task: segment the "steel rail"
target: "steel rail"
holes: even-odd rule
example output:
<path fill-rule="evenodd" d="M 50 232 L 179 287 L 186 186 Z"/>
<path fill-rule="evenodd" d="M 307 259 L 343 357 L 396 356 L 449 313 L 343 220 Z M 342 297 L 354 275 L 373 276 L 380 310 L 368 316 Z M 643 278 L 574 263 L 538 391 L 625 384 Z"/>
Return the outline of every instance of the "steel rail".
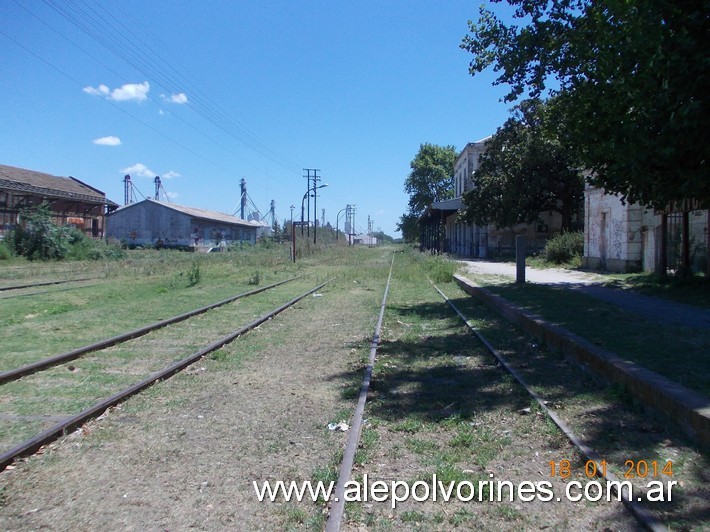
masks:
<path fill-rule="evenodd" d="M 0 287 L 0 291 L 5 291 L 35 287 L 52 285 L 59 284 L 92 280 L 98 279 L 96 278 L 81 278 L 77 279 L 72 279 L 64 280 L 50 281 L 20 285 L 10 286 L 4 287 Z"/>
<path fill-rule="evenodd" d="M 664 532 L 668 530 L 662 523 L 645 508 L 641 506 L 634 501 L 625 499 L 619 491 L 620 481 L 614 474 L 607 470 L 605 475 L 601 472 L 605 469 L 601 465 L 602 457 L 573 432 L 570 426 L 548 407 L 545 400 L 533 390 L 521 374 L 507 362 L 504 358 L 483 335 L 473 323 L 472 320 L 468 320 L 450 299 L 430 280 L 434 288 L 444 299 L 497 360 L 505 370 L 509 372 L 537 403 L 540 407 L 560 429 L 570 441 L 587 459 L 595 463 L 597 476 L 608 481 L 615 482 L 614 486 L 617 496 L 634 517 L 647 529 L 656 532 Z"/>
<path fill-rule="evenodd" d="M 358 398 L 357 404 L 351 421 L 351 425 L 339 471 L 338 479 L 335 490 L 333 502 L 330 509 L 325 528 L 325 532 L 339 532 L 344 512 L 345 498 L 344 499 L 345 486 L 351 476 L 355 456 L 360 439 L 365 405 L 376 357 L 376 353 L 380 340 L 380 333 L 392 274 L 394 259 L 393 255 L 386 285 L 374 334 L 371 343 L 369 356 Z"/>
<path fill-rule="evenodd" d="M 10 370 L 0 372 L 0 385 L 13 381 L 31 374 L 75 359 L 87 353 L 109 347 L 144 335 L 148 333 L 171 324 L 179 322 L 232 302 L 238 299 L 251 296 L 294 280 L 300 277 L 297 276 L 263 287 L 230 297 L 223 300 L 143 327 L 60 354 L 50 357 Z"/>
<path fill-rule="evenodd" d="M 0 471 L 6 469 L 15 459 L 32 454 L 45 445 L 75 430 L 87 421 L 100 415 L 109 408 L 142 391 L 159 381 L 165 380 L 199 360 L 208 354 L 221 348 L 235 339 L 265 322 L 329 283 L 328 280 L 258 318 L 252 322 L 223 337 L 191 355 L 172 364 L 166 368 L 131 386 L 60 422 L 0 455 Z"/>

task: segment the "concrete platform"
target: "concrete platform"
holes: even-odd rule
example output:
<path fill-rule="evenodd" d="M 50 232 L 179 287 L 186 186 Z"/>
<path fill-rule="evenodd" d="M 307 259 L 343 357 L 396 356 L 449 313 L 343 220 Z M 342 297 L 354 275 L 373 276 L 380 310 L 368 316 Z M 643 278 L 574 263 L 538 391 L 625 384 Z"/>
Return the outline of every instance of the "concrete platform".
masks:
<path fill-rule="evenodd" d="M 477 285 L 473 281 L 456 274 L 454 279 L 464 291 L 477 298 L 536 337 L 543 339 L 548 346 L 559 350 L 570 359 L 612 382 L 627 387 L 641 403 L 662 413 L 678 424 L 689 437 L 706 447 L 710 447 L 710 399 L 671 380 L 632 362 L 624 360 L 613 353 L 602 349 L 583 338 L 549 322 L 534 314 Z"/>

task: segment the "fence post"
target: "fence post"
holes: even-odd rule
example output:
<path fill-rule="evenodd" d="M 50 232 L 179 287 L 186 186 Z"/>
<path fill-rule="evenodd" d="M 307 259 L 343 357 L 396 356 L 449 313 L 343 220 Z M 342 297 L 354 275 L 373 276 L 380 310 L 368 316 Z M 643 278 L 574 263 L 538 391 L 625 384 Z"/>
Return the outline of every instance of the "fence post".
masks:
<path fill-rule="evenodd" d="M 516 249 L 516 284 L 525 284 L 525 266 L 526 244 L 526 239 L 524 235 L 516 235 L 515 241 Z"/>

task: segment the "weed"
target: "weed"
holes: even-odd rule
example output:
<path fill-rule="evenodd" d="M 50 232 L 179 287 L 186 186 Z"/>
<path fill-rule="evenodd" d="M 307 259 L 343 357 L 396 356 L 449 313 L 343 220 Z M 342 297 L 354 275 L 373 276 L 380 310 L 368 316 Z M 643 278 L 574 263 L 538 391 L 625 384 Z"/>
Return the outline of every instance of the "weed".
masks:
<path fill-rule="evenodd" d="M 261 279 L 259 271 L 255 271 L 251 276 L 247 282 L 248 285 L 256 286 L 260 285 Z"/>
<path fill-rule="evenodd" d="M 188 288 L 196 285 L 200 282 L 201 278 L 201 272 L 199 264 L 194 261 L 190 268 L 187 272 L 188 284 Z"/>

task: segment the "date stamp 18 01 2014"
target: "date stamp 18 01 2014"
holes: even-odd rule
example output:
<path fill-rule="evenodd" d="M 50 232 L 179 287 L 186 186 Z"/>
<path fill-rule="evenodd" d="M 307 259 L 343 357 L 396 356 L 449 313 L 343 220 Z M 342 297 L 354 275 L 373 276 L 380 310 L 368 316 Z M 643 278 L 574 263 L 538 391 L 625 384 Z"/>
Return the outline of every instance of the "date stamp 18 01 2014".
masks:
<path fill-rule="evenodd" d="M 673 477 L 673 462 L 669 460 L 665 462 L 656 460 L 635 460 L 629 459 L 624 461 L 622 476 L 626 479 L 641 478 L 658 478 L 666 476 Z M 558 461 L 549 461 L 550 473 L 550 477 L 559 477 L 565 479 L 571 477 L 574 472 L 571 461 L 566 459 Z M 585 462 L 583 469 L 584 476 L 591 478 L 599 476 L 606 476 L 607 470 L 607 460 L 602 460 L 598 462 L 593 460 L 589 460 Z"/>

